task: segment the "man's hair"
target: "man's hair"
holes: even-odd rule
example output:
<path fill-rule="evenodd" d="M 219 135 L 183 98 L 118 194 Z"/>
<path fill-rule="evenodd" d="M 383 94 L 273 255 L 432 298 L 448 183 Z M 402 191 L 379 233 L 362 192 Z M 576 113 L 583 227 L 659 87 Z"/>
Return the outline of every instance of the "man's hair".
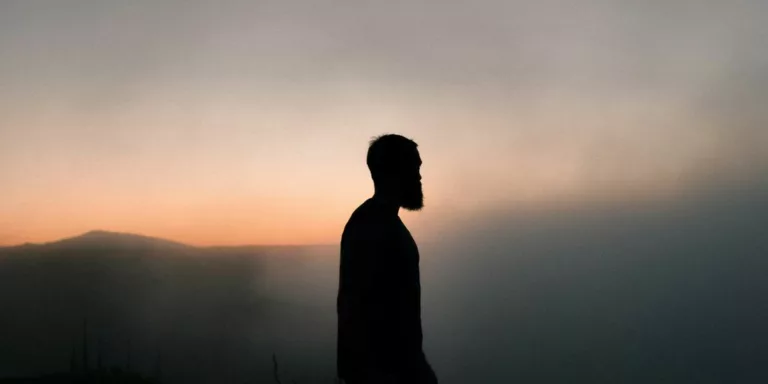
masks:
<path fill-rule="evenodd" d="M 370 142 L 366 161 L 372 177 L 374 184 L 383 177 L 397 174 L 406 159 L 411 155 L 413 150 L 417 148 L 418 144 L 412 140 L 403 136 L 395 134 L 386 134 L 373 138 Z"/>

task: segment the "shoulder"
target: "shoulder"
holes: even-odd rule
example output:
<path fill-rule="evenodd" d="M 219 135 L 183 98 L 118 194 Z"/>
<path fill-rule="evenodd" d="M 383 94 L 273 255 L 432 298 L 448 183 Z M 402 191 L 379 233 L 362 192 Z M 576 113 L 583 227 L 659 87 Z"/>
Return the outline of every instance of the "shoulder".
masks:
<path fill-rule="evenodd" d="M 383 241 L 394 232 L 396 223 L 384 214 L 368 201 L 366 201 L 359 206 L 352 214 L 345 227 L 342 237 L 342 243 L 356 242 L 375 243 Z"/>

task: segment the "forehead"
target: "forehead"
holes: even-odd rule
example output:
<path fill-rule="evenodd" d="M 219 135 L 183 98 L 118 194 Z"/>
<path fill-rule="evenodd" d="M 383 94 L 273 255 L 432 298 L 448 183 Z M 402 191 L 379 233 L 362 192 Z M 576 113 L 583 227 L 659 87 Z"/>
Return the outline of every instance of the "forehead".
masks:
<path fill-rule="evenodd" d="M 407 164 L 413 164 L 420 165 L 422 164 L 422 160 L 419 153 L 418 149 L 414 148 L 409 150 L 404 154 L 404 159 Z"/>

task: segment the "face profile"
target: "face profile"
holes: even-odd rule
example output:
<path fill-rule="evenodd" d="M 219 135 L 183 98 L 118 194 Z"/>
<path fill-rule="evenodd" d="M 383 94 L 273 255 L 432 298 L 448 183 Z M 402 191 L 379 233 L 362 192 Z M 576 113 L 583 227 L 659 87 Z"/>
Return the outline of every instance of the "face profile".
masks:
<path fill-rule="evenodd" d="M 417 150 L 414 148 L 413 160 L 408 160 L 401 176 L 402 186 L 402 197 L 400 206 L 405 209 L 411 211 L 418 211 L 422 209 L 424 205 L 424 199 L 421 181 L 420 169 L 421 165 L 421 160 Z"/>

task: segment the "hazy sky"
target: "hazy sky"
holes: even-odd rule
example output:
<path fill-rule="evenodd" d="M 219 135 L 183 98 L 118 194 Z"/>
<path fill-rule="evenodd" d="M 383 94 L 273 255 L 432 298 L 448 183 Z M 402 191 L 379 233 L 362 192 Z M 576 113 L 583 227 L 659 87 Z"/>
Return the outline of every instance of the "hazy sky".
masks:
<path fill-rule="evenodd" d="M 703 177 L 759 173 L 768 169 L 768 1 L 465 1 L 352 1 L 106 1 L 1 0 L 0 4 L 0 244 L 48 241 L 98 228 L 159 236 L 195 244 L 274 244 L 335 243 L 350 212 L 373 191 L 364 159 L 370 137 L 391 131 L 411 137 L 420 143 L 427 208 L 422 215 L 404 214 L 415 226 L 436 224 L 453 212 L 600 199 L 665 198 Z"/>

